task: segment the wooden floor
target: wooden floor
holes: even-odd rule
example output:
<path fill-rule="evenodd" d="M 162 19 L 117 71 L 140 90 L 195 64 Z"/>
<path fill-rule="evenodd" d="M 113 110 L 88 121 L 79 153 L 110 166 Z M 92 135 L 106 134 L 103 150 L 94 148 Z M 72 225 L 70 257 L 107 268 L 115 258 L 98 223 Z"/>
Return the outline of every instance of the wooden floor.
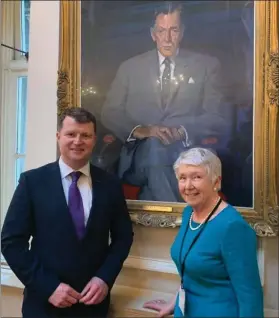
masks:
<path fill-rule="evenodd" d="M 145 289 L 141 289 L 124 286 L 115 286 L 112 291 L 112 299 L 111 303 L 112 311 L 111 313 L 112 317 L 156 317 L 156 312 L 148 309 L 143 308 L 143 304 L 147 301 L 154 299 L 159 299 L 170 300 L 173 296 L 173 294 L 166 293 L 147 290 Z"/>

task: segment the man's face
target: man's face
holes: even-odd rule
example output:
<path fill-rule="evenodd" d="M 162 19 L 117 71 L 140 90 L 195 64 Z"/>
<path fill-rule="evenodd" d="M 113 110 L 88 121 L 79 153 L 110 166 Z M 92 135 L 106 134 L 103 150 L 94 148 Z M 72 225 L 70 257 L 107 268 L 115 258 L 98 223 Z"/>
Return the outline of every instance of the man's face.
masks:
<path fill-rule="evenodd" d="M 157 16 L 156 21 L 154 28 L 151 33 L 153 41 L 157 43 L 157 48 L 161 54 L 165 57 L 170 57 L 175 55 L 178 48 L 181 40 L 183 36 L 183 28 L 180 22 L 180 13 L 177 11 L 169 14 L 161 14 Z"/>
<path fill-rule="evenodd" d="M 66 117 L 63 122 L 63 126 L 57 133 L 57 140 L 62 158 L 67 165 L 71 166 L 74 170 L 83 166 L 88 162 L 95 144 L 96 140 L 96 135 L 94 131 L 94 126 L 92 122 L 88 123 L 78 123 L 74 119 L 70 117 Z"/>

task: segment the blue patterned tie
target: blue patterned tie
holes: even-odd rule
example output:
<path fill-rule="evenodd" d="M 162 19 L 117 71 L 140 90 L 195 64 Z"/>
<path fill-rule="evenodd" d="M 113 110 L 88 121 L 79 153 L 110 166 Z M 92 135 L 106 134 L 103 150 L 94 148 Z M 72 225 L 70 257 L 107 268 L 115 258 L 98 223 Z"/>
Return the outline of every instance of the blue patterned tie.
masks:
<path fill-rule="evenodd" d="M 85 231 L 84 216 L 84 209 L 81 194 L 78 187 L 77 183 L 82 173 L 79 171 L 75 172 L 73 172 L 70 174 L 72 178 L 72 182 L 69 189 L 69 193 L 68 204 L 71 215 L 75 226 L 77 235 L 78 235 L 79 239 L 82 239 L 84 235 Z"/>

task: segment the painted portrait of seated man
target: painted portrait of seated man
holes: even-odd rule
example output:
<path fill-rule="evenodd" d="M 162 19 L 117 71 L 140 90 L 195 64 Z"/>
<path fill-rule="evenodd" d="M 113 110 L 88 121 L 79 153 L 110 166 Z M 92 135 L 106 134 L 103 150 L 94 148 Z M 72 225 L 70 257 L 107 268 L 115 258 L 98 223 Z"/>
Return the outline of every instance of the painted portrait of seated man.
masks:
<path fill-rule="evenodd" d="M 154 43 L 154 49 L 128 59 L 121 64 L 107 94 L 102 110 L 101 121 L 123 144 L 120 155 L 118 174 L 125 183 L 140 187 L 138 199 L 142 200 L 179 202 L 180 198 L 175 177 L 172 166 L 180 152 L 194 146 L 207 144 L 216 151 L 221 158 L 230 127 L 230 108 L 224 98 L 221 88 L 222 84 L 219 76 L 220 66 L 218 59 L 208 55 L 181 48 L 180 44 L 185 31 L 185 27 L 181 18 L 182 8 L 178 2 L 165 2 L 156 8 L 152 26 L 150 30 L 151 36 Z"/>

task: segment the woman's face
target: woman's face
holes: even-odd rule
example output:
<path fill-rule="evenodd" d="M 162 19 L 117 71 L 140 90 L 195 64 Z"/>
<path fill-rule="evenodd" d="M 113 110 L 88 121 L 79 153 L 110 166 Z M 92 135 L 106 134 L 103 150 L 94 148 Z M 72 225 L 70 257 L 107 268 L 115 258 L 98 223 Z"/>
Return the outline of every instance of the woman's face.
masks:
<path fill-rule="evenodd" d="M 199 207 L 204 205 L 208 202 L 212 202 L 212 198 L 216 196 L 216 191 L 213 189 L 218 185 L 218 181 L 213 184 L 211 179 L 209 176 L 205 167 L 201 166 L 187 165 L 183 164 L 178 167 L 177 172 L 179 191 L 182 197 L 187 203 L 193 207 Z"/>

